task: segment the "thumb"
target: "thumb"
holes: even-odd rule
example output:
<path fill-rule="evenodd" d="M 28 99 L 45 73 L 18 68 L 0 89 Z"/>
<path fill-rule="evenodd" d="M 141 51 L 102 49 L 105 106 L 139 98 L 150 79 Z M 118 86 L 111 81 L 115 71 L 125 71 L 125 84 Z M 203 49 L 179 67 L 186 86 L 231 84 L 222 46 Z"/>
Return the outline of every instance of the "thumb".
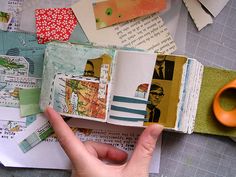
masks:
<path fill-rule="evenodd" d="M 127 165 L 127 170 L 131 170 L 131 171 L 135 169 L 135 171 L 139 170 L 140 168 L 140 173 L 143 174 L 148 174 L 149 164 L 151 160 L 153 151 L 154 151 L 156 144 L 157 141 L 163 129 L 163 125 L 153 124 L 146 128 L 140 136 L 136 147 L 132 156 L 130 160 Z"/>

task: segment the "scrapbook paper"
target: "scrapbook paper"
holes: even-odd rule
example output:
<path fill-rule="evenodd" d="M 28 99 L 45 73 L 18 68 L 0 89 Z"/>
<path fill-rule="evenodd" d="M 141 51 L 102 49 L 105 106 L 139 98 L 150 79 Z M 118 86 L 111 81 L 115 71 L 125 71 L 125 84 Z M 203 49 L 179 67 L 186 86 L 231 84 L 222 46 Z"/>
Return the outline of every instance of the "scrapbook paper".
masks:
<path fill-rule="evenodd" d="M 74 116 L 72 115 L 81 116 L 92 117 L 100 119 L 105 119 L 106 115 L 106 97 L 107 93 L 106 93 L 104 98 L 99 98 L 99 80 L 90 78 L 91 79 L 87 80 L 83 78 L 79 79 L 80 78 L 71 78 L 65 75 L 61 74 L 57 74 L 54 80 L 54 84 L 53 97 L 52 95 L 53 104 L 52 102 L 54 109 L 58 112 L 68 114 Z"/>
<path fill-rule="evenodd" d="M 32 67 L 26 58 L 18 56 L 14 56 L 0 55 L 0 105 L 3 106 L 18 107 L 19 105 L 19 89 L 22 88 L 33 88 L 38 87 L 38 89 L 41 85 L 41 80 L 40 78 L 32 77 L 28 77 Z M 13 53 L 13 51 L 8 51 L 9 53 Z"/>
<path fill-rule="evenodd" d="M 36 33 L 35 20 L 35 11 L 36 9 L 55 8 L 68 8 L 73 4 L 77 2 L 79 0 L 24 0 L 24 1 L 21 8 L 21 16 L 20 21 L 19 30 L 22 31 L 30 33 Z"/>
<path fill-rule="evenodd" d="M 79 22 L 89 41 L 93 43 L 105 46 L 116 46 L 134 48 L 152 51 L 170 53 L 174 52 L 177 48 L 173 39 L 164 23 L 157 13 L 147 16 L 135 19 L 128 22 L 123 23 L 113 26 L 97 30 L 96 27 L 96 23 L 94 19 L 93 11 L 92 0 L 81 0 L 73 5 L 72 8 Z"/>
<path fill-rule="evenodd" d="M 68 41 L 77 23 L 76 17 L 74 16 L 73 11 L 69 8 L 50 8 L 48 9 L 37 9 L 35 10 L 36 24 L 36 31 L 38 42 L 39 44 L 43 44 L 50 41 L 55 40 L 64 41 Z"/>
<path fill-rule="evenodd" d="M 0 78 L 0 106 L 13 107 L 19 107 L 19 92 L 20 88 L 40 88 L 41 86 L 41 79 L 37 78 L 29 77 L 15 76 L 1 75 Z"/>
<path fill-rule="evenodd" d="M 199 0 L 202 5 L 215 17 L 219 14 L 224 7 L 225 7 L 229 0 Z"/>
<path fill-rule="evenodd" d="M 213 20 L 211 16 L 202 8 L 201 3 L 197 0 L 183 0 L 192 18 L 194 22 L 197 27 L 198 31 L 199 31 L 206 26 L 206 25 L 214 23 L 213 22 Z"/>
<path fill-rule="evenodd" d="M 166 1 L 164 0 L 106 0 L 108 1 L 97 2 L 93 3 L 93 9 L 95 17 L 97 30 L 98 29 L 103 28 L 118 23 L 123 22 L 139 17 L 151 14 L 156 12 L 160 12 L 160 11 L 165 9 L 166 7 Z"/>
<path fill-rule="evenodd" d="M 41 112 L 40 109 L 39 105 L 40 91 L 42 89 L 38 88 L 34 88 L 30 89 L 20 89 L 19 92 L 19 97 L 20 111 L 21 117 L 23 117 L 40 113 Z"/>
<path fill-rule="evenodd" d="M 0 11 L 0 29 L 6 31 L 7 31 L 7 30 L 12 18 L 12 14 L 8 12 L 6 12 Z"/>
<path fill-rule="evenodd" d="M 23 56 L 24 60 L 21 61 L 29 66 L 27 71 L 28 75 L 28 77 L 34 77 L 39 78 L 42 76 L 43 68 L 43 60 L 45 48 L 45 45 L 39 45 L 37 42 L 36 36 L 32 34 L 20 33 L 15 33 L 17 32 L 11 33 L 9 32 L 7 33 L 0 30 L 0 54 L 3 55 L 9 55 L 10 59 L 8 59 L 15 62 L 17 61 L 12 59 L 15 58 L 19 58 L 19 56 Z M 25 69 L 26 67 L 25 68 L 21 68 L 21 70 Z M 19 62 L 18 65 L 20 64 L 21 65 Z M 7 69 L 4 70 L 7 71 Z"/>
<path fill-rule="evenodd" d="M 146 114 L 146 105 L 145 101 L 147 102 L 153 74 L 153 69 L 155 65 L 157 54 L 153 54 L 140 52 L 128 51 L 118 51 L 117 56 L 117 60 L 115 69 L 114 80 L 112 87 L 112 97 L 121 97 L 130 98 L 130 100 L 136 99 L 144 102 L 142 104 L 135 102 L 121 102 L 114 99 L 112 100 L 111 105 L 110 116 L 114 116 L 109 118 L 110 123 L 129 125 L 135 126 L 141 126 L 143 125 L 144 118 Z M 136 119 L 137 118 L 139 119 L 143 118 L 143 121 L 128 121 L 122 120 L 125 117 Z M 117 121 L 117 117 L 121 117 L 121 120 L 118 120 Z"/>
<path fill-rule="evenodd" d="M 52 106 L 63 115 L 75 117 L 79 117 L 87 119 L 94 119 L 100 121 L 105 121 L 107 114 L 107 109 L 108 99 L 107 94 L 110 90 L 110 86 L 111 80 L 110 80 L 113 62 L 113 59 L 115 55 L 115 50 L 110 48 L 99 48 L 87 46 L 53 42 L 48 45 L 45 52 L 44 67 L 44 71 L 40 105 L 43 110 L 48 105 Z"/>

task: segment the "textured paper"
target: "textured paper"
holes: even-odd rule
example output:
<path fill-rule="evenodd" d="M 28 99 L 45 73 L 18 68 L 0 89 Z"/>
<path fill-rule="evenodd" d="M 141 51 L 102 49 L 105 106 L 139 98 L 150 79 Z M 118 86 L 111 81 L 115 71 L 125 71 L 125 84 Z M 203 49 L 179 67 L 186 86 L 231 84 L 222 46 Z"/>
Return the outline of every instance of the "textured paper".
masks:
<path fill-rule="evenodd" d="M 212 24 L 213 22 L 213 20 L 211 16 L 202 8 L 201 3 L 197 0 L 183 0 L 193 20 L 199 31 L 203 28 L 209 24 Z"/>
<path fill-rule="evenodd" d="M 36 9 L 35 13 L 36 21 L 36 31 L 38 42 L 39 44 L 43 44 L 47 42 L 49 42 L 53 40 L 64 41 L 68 41 L 77 23 L 76 17 L 75 17 L 71 8 L 50 8 L 48 9 Z"/>
<path fill-rule="evenodd" d="M 225 136 L 231 136 L 236 137 L 236 128 L 231 128 L 224 126 L 218 122 L 214 115 L 212 105 L 213 99 L 218 90 L 224 86 L 224 85 L 233 80 L 236 79 L 236 73 L 235 71 L 225 70 L 215 68 L 205 67 L 203 77 L 202 84 L 199 101 L 198 105 L 198 109 L 195 123 L 194 132 L 195 132 L 218 135 Z"/>
<path fill-rule="evenodd" d="M 96 23 L 96 25 L 97 29 L 106 27 L 118 23 L 123 22 L 139 17 L 151 14 L 155 12 L 158 12 L 165 9 L 166 7 L 166 0 L 106 0 L 108 1 L 97 2 L 93 3 L 93 7 Z"/>
<path fill-rule="evenodd" d="M 32 89 L 20 89 L 19 91 L 19 95 L 20 111 L 21 117 L 23 117 L 40 113 L 41 112 L 39 106 L 40 90 L 42 89 L 38 88 L 34 88 Z"/>

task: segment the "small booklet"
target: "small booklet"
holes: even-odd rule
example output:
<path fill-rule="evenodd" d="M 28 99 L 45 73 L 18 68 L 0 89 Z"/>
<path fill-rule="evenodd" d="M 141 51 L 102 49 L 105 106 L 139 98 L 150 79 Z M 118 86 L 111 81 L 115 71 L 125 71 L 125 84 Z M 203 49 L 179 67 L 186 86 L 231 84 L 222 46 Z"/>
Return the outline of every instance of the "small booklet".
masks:
<path fill-rule="evenodd" d="M 153 123 L 158 123 L 162 124 L 167 128 L 185 132 L 190 132 L 196 113 L 200 87 L 203 70 L 203 65 L 195 60 L 180 56 L 162 55 L 140 51 L 123 50 L 88 46 L 54 42 L 49 44 L 46 49 L 45 55 L 43 77 L 40 106 L 43 110 L 49 105 L 62 115 L 70 117 L 105 122 L 118 125 L 143 127 Z M 187 93 L 190 89 L 187 88 L 191 87 L 191 93 Z"/>

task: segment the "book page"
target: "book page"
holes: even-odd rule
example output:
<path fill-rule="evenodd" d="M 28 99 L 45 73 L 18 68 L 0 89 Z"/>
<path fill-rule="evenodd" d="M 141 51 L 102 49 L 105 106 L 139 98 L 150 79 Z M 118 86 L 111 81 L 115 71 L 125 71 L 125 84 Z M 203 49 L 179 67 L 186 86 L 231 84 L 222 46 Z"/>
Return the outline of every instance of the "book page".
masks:
<path fill-rule="evenodd" d="M 51 105 L 59 113 L 66 116 L 101 121 L 105 122 L 107 117 L 107 111 L 110 88 L 112 65 L 115 54 L 115 49 L 100 48 L 62 43 L 53 42 L 55 43 L 49 43 L 46 49 L 44 63 L 44 68 L 42 88 L 41 91 L 40 106 L 43 111 L 47 105 Z"/>
<path fill-rule="evenodd" d="M 26 32 L 32 33 L 36 33 L 35 20 L 34 16 L 35 12 L 35 9 L 40 8 L 60 8 L 69 7 L 74 3 L 78 1 L 79 0 L 57 0 L 59 1 L 53 0 L 24 0 L 21 10 L 21 14 L 19 30 Z"/>
<path fill-rule="evenodd" d="M 90 42 L 101 45 L 111 46 L 112 45 L 116 46 L 134 48 L 160 52 L 171 53 L 176 50 L 176 46 L 171 36 L 163 22 L 161 18 L 156 14 L 151 15 L 139 18 L 123 23 L 113 26 L 102 29 L 96 30 L 96 22 L 94 19 L 93 9 L 91 0 L 80 0 L 79 2 L 72 6 L 72 8 L 79 22 Z"/>
<path fill-rule="evenodd" d="M 146 126 L 155 123 L 159 123 L 163 125 L 167 128 L 174 128 L 176 123 L 177 117 L 177 111 L 180 93 L 181 84 L 181 80 L 184 74 L 183 67 L 187 60 L 187 58 L 182 56 L 166 55 L 158 55 L 156 61 L 149 95 L 149 103 L 147 106 L 147 117 L 146 115 L 147 121 L 144 125 Z"/>
<path fill-rule="evenodd" d="M 130 51 L 118 51 L 117 53 L 115 73 L 113 77 L 111 105 L 109 113 L 109 117 L 108 122 L 115 124 L 135 126 L 142 126 L 145 120 L 146 110 L 146 106 L 148 98 L 149 90 L 157 54 L 151 53 L 138 52 Z"/>

